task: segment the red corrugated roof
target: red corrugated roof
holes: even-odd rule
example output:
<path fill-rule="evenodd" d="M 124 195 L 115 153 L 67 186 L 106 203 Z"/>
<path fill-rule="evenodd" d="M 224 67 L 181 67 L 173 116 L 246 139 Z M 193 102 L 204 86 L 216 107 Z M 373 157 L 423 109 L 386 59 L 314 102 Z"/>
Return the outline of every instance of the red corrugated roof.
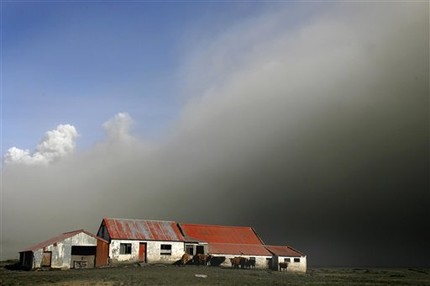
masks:
<path fill-rule="evenodd" d="M 162 221 L 148 220 L 130 219 L 104 218 L 102 223 L 105 224 L 111 239 L 120 239 L 143 240 L 173 241 L 185 241 L 185 240 L 178 227 L 176 222 L 172 221 Z"/>
<path fill-rule="evenodd" d="M 57 236 L 47 240 L 39 243 L 28 248 L 20 251 L 20 252 L 35 251 L 42 248 L 47 247 L 55 243 L 57 243 L 74 236 L 82 232 L 99 240 L 106 241 L 82 229 L 78 229 L 80 230 L 76 230 L 68 232 L 63 233 Z"/>
<path fill-rule="evenodd" d="M 299 257 L 304 256 L 304 254 L 296 250 L 291 247 L 287 246 L 278 246 L 266 245 L 266 248 L 271 252 L 276 255 L 280 256 Z"/>
<path fill-rule="evenodd" d="M 180 226 L 188 240 L 204 241 L 210 243 L 222 243 L 245 244 L 263 244 L 262 240 L 258 236 L 252 227 L 225 226 L 213 225 L 187 224 L 180 224 Z"/>
<path fill-rule="evenodd" d="M 262 256 L 273 256 L 263 245 L 259 244 L 241 244 L 219 243 L 209 243 L 209 254 L 223 254 L 236 255 L 241 256 L 239 255 Z"/>

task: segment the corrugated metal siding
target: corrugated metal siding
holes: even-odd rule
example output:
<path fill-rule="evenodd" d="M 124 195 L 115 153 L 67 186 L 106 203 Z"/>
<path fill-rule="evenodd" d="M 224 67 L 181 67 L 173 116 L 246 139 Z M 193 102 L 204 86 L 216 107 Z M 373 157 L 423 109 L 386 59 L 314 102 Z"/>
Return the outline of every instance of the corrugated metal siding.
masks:
<path fill-rule="evenodd" d="M 224 226 L 212 225 L 183 224 L 182 224 L 180 224 L 181 229 L 182 229 L 187 237 L 193 238 L 199 241 L 205 241 L 209 243 L 222 243 L 245 244 L 257 244 L 261 245 L 262 241 L 251 227 Z"/>
<path fill-rule="evenodd" d="M 148 240 L 169 241 L 185 241 L 176 223 L 172 221 L 155 221 L 147 220 L 123 219 L 105 218 L 103 221 L 109 233 L 110 239 Z"/>
<path fill-rule="evenodd" d="M 295 257 L 300 257 L 305 255 L 296 250 L 288 246 L 277 246 L 267 245 L 266 248 L 271 252 L 276 255 L 280 256 Z"/>
<path fill-rule="evenodd" d="M 225 244 L 215 243 L 211 243 L 207 246 L 209 246 L 209 253 L 212 254 L 219 254 L 242 255 L 248 255 L 253 256 L 251 255 L 266 256 L 271 256 L 272 254 L 262 245 L 240 244 Z"/>

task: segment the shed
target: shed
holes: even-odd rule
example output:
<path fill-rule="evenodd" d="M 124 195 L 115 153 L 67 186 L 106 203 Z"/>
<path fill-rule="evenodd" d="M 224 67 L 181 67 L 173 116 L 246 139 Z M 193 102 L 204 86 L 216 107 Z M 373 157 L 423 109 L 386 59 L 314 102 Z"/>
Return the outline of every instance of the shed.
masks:
<path fill-rule="evenodd" d="M 275 269 L 283 270 L 279 267 L 279 263 L 287 263 L 287 269 L 286 267 L 287 272 L 306 272 L 307 268 L 307 260 L 306 255 L 293 248 L 289 246 L 280 246 L 266 245 L 265 248 L 273 254 L 273 262 L 272 267 Z"/>
<path fill-rule="evenodd" d="M 203 225 L 203 224 L 181 224 L 179 225 L 186 239 L 186 249 L 189 254 L 199 253 L 199 247 L 204 247 L 205 253 L 208 253 L 215 257 L 216 264 L 223 266 L 231 266 L 229 258 L 240 256 L 255 260 L 256 267 L 261 268 L 268 268 L 268 265 L 271 264 L 272 255 L 264 246 L 263 241 L 252 227 L 240 226 Z M 195 252 L 190 252 L 192 250 Z"/>
<path fill-rule="evenodd" d="M 107 249 L 108 242 L 82 229 L 63 233 L 57 236 L 20 251 L 20 266 L 25 269 L 50 268 L 66 269 L 73 268 L 90 268 L 102 266 L 108 264 Z"/>
<path fill-rule="evenodd" d="M 98 231 L 97 236 L 109 242 L 109 255 L 111 263 L 129 263 L 134 262 L 157 263 L 173 263 L 179 260 L 184 253 L 184 245 L 185 239 L 175 221 L 148 220 L 136 219 L 108 218 L 104 218 Z"/>

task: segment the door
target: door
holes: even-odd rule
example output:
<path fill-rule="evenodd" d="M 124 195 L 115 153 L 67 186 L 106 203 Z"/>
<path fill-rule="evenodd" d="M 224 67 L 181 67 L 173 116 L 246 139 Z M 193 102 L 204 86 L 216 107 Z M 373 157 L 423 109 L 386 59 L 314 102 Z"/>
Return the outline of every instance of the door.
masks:
<path fill-rule="evenodd" d="M 139 246 L 139 261 L 142 262 L 146 262 L 146 243 L 140 243 Z"/>
<path fill-rule="evenodd" d="M 46 252 L 43 252 L 42 257 L 41 267 L 50 267 L 51 265 L 52 252 L 48 251 L 44 251 Z"/>
<path fill-rule="evenodd" d="M 200 246 L 196 246 L 196 254 L 204 254 L 204 246 L 198 245 Z"/>

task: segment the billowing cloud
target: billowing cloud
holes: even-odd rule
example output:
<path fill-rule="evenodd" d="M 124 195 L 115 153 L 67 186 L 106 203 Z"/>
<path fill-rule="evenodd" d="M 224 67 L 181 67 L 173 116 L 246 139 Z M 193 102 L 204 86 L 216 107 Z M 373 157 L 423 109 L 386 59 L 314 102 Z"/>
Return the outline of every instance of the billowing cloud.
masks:
<path fill-rule="evenodd" d="M 28 150 L 24 150 L 14 147 L 10 148 L 4 156 L 5 163 L 9 164 L 13 163 L 31 165 L 45 165 L 56 161 L 70 154 L 74 151 L 76 143 L 76 139 L 78 136 L 78 132 L 74 126 L 67 124 L 63 125 L 61 124 L 55 129 L 47 132 L 41 142 L 37 145 L 36 150 L 32 153 Z"/>
<path fill-rule="evenodd" d="M 122 113 L 120 112 L 110 119 L 103 124 L 103 127 L 105 131 L 109 141 L 113 142 L 117 142 L 119 141 L 123 142 L 131 140 L 130 129 L 133 123 L 132 119 L 128 113 Z"/>

